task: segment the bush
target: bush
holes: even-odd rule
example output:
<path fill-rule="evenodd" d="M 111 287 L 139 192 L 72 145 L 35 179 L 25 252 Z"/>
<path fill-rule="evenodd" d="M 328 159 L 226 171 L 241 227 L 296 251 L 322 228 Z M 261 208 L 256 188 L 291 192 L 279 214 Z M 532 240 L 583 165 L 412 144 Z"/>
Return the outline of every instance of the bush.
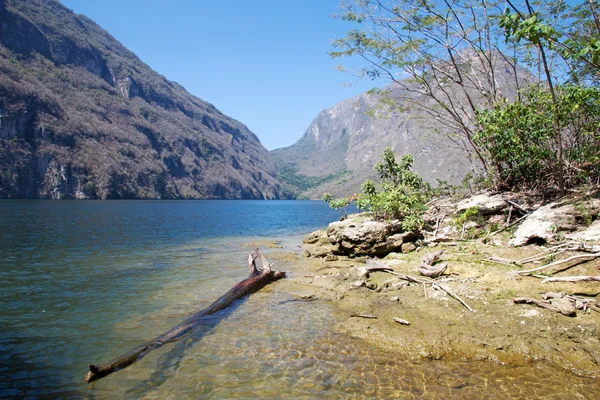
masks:
<path fill-rule="evenodd" d="M 329 204 L 330 207 L 337 210 L 343 210 L 342 220 L 347 218 L 347 208 L 352 202 L 356 200 L 357 196 L 353 195 L 345 198 L 335 198 L 330 194 L 326 192 L 323 196 L 322 200 Z"/>
<path fill-rule="evenodd" d="M 530 189 L 545 190 L 559 185 L 558 176 L 562 176 L 566 187 L 584 183 L 592 183 L 600 177 L 600 92 L 597 88 L 567 85 L 556 87 L 557 101 L 556 105 L 559 118 L 559 132 L 556 131 L 554 106 L 551 95 L 548 91 L 534 85 L 521 93 L 521 100 L 513 103 L 503 102 L 497 104 L 493 109 L 479 111 L 477 117 L 482 128 L 474 137 L 474 142 L 479 146 L 492 169 L 489 173 L 493 178 L 495 187 L 513 189 Z M 559 145 L 562 151 L 562 160 L 560 156 Z"/>
<path fill-rule="evenodd" d="M 414 159 L 411 155 L 404 155 L 398 164 L 392 149 L 386 148 L 381 156 L 381 160 L 375 165 L 375 169 L 379 176 L 378 184 L 370 180 L 365 181 L 362 185 L 360 194 L 338 199 L 333 198 L 328 192 L 324 194 L 323 198 L 333 209 L 343 209 L 344 217 L 348 206 L 355 201 L 358 208 L 371 212 L 375 218 L 388 220 L 397 219 L 401 221 L 404 231 L 416 231 L 422 228 L 423 222 L 423 215 L 426 210 L 425 202 L 432 196 L 432 190 L 430 185 L 424 182 L 422 178 L 411 170 Z"/>
<path fill-rule="evenodd" d="M 377 219 L 396 219 L 401 220 L 404 230 L 419 230 L 423 224 L 423 214 L 426 210 L 425 203 L 431 196 L 431 187 L 424 182 L 422 178 L 411 170 L 414 159 L 411 155 L 404 155 L 398 164 L 392 149 L 386 147 L 379 162 L 375 165 L 375 169 L 379 176 L 378 186 L 371 180 L 364 181 L 356 202 L 359 208 L 372 212 Z"/>

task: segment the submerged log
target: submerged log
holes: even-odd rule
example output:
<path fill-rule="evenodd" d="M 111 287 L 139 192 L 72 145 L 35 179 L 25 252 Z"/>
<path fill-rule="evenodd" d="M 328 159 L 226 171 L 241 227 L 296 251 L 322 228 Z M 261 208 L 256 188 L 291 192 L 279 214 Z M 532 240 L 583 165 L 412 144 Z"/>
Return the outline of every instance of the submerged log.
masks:
<path fill-rule="evenodd" d="M 249 260 L 250 273 L 249 277 L 241 281 L 208 307 L 190 316 L 184 321 L 156 338 L 137 347 L 129 352 L 114 359 L 107 364 L 97 366 L 93 364 L 89 364 L 89 371 L 85 379 L 87 383 L 93 382 L 121 369 L 125 368 L 138 361 L 151 351 L 161 347 L 166 344 L 180 340 L 187 334 L 203 323 L 203 317 L 213 314 L 229 306 L 236 300 L 244 296 L 255 292 L 271 282 L 285 277 L 285 272 L 271 270 L 271 265 L 255 245 L 256 257 L 249 253 Z M 255 262 L 257 257 L 261 258 L 262 270 L 258 269 Z"/>

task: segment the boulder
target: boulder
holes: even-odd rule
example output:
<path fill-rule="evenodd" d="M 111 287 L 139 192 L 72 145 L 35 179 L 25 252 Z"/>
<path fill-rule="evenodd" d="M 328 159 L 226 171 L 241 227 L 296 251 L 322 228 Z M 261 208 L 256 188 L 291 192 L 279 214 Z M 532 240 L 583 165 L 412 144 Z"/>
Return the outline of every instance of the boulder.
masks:
<path fill-rule="evenodd" d="M 403 232 L 400 221 L 384 222 L 361 217 L 360 219 L 352 218 L 342 221 L 331 223 L 327 232 L 328 239 L 333 246 L 339 246 L 335 254 L 354 256 L 384 256 L 392 252 L 398 252 L 402 251 L 402 244 L 416 240 L 418 235 L 413 232 Z"/>
<path fill-rule="evenodd" d="M 508 246 L 520 246 L 528 244 L 532 239 L 540 239 L 544 241 L 551 241 L 557 233 L 563 231 L 572 231 L 576 226 L 576 215 L 578 214 L 573 205 L 567 204 L 551 203 L 539 208 L 526 218 L 516 231 L 513 238 L 508 242 Z"/>
<path fill-rule="evenodd" d="M 325 230 L 320 230 L 309 233 L 307 236 L 304 237 L 303 242 L 305 244 L 315 244 L 322 238 L 327 236 L 327 231 Z"/>
<path fill-rule="evenodd" d="M 483 215 L 489 215 L 496 214 L 508 207 L 508 203 L 505 201 L 509 199 L 506 194 L 499 194 L 493 195 L 486 193 L 482 193 L 466 199 L 458 203 L 456 211 L 457 213 L 461 213 L 472 207 L 479 207 L 479 212 Z"/>
<path fill-rule="evenodd" d="M 414 243 L 410 242 L 406 243 L 403 243 L 401 247 L 402 253 L 408 253 L 413 251 L 416 250 L 416 246 Z"/>
<path fill-rule="evenodd" d="M 588 227 L 582 230 L 572 233 L 566 235 L 567 239 L 586 241 L 600 241 L 600 219 L 595 221 Z"/>

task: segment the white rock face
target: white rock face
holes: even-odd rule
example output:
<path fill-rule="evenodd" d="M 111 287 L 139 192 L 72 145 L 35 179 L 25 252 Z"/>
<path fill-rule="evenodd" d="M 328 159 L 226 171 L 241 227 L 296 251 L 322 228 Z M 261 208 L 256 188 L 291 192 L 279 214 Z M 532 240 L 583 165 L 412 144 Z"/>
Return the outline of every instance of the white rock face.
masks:
<path fill-rule="evenodd" d="M 563 230 L 570 226 L 574 226 L 576 222 L 574 216 L 575 211 L 573 205 L 564 205 L 560 206 L 555 203 L 551 203 L 542 207 L 532 213 L 519 227 L 515 233 L 515 237 L 508 242 L 508 246 L 521 246 L 527 244 L 532 238 L 538 238 L 547 241 L 551 240 L 557 232 Z"/>
<path fill-rule="evenodd" d="M 576 240 L 595 241 L 600 241 L 600 220 L 596 220 L 586 229 L 566 235 L 568 239 Z"/>
<path fill-rule="evenodd" d="M 504 194 L 491 195 L 486 193 L 482 193 L 461 201 L 457 206 L 457 212 L 463 212 L 468 209 L 474 207 L 478 207 L 481 214 L 486 215 L 497 213 L 508 207 L 507 198 Z"/>
<path fill-rule="evenodd" d="M 597 215 L 600 204 L 600 199 L 592 199 L 573 204 L 566 204 L 563 202 L 554 202 L 539 208 L 528 217 L 519 227 L 515 233 L 514 238 L 509 241 L 508 245 L 519 246 L 524 245 L 533 238 L 539 238 L 547 241 L 552 239 L 555 235 L 568 232 L 565 237 L 572 240 L 600 241 L 600 220 L 596 220 L 589 227 L 582 227 L 581 223 L 585 214 Z M 582 208 L 588 211 L 582 212 Z"/>

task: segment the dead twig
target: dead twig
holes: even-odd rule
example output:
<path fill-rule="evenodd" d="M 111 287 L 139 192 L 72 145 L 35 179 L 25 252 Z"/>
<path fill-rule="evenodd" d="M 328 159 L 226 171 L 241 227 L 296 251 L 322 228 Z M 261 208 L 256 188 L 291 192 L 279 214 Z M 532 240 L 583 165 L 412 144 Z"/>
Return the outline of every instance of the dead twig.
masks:
<path fill-rule="evenodd" d="M 541 253 L 539 253 L 536 255 L 528 257 L 517 262 L 519 264 L 523 264 L 531 262 L 541 258 L 539 258 L 539 257 L 543 258 L 547 256 L 546 253 L 558 250 L 567 247 L 574 245 L 580 245 L 576 242 L 573 241 L 565 243 L 555 246 L 544 249 Z"/>
<path fill-rule="evenodd" d="M 530 213 L 530 210 L 527 209 L 517 203 L 510 200 L 504 200 L 511 206 L 511 210 L 513 206 L 514 207 L 520 210 L 521 212 L 526 213 Z"/>
<path fill-rule="evenodd" d="M 437 283 L 432 285 L 432 287 L 441 289 L 452 297 L 457 300 L 470 311 L 473 312 L 475 311 L 463 300 L 449 289 Z"/>
<path fill-rule="evenodd" d="M 498 230 L 491 233 L 490 234 L 489 236 L 493 236 L 505 230 L 518 223 L 531 214 L 529 213 L 519 218 L 508 225 Z"/>
<path fill-rule="evenodd" d="M 516 263 L 518 262 L 507 259 L 501 257 L 493 256 L 482 260 L 509 266 L 514 266 L 518 264 Z"/>

